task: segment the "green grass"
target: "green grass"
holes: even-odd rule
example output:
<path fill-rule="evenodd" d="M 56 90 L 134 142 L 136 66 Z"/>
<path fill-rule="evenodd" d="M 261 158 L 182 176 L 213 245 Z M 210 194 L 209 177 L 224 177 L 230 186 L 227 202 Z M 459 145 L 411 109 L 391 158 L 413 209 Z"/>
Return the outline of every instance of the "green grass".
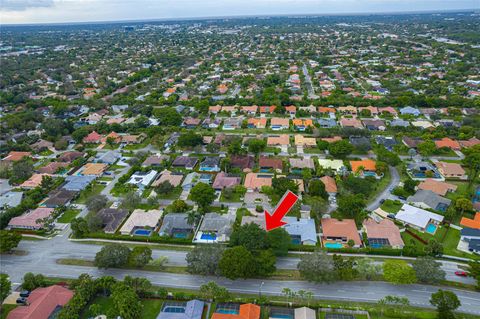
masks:
<path fill-rule="evenodd" d="M 3 304 L 2 306 L 1 304 L 0 319 L 6 319 L 9 312 L 16 308 L 18 306 L 11 304 Z"/>
<path fill-rule="evenodd" d="M 94 315 L 89 312 L 88 307 L 93 304 L 96 304 L 100 306 L 100 313 L 103 314 L 108 313 L 108 310 L 113 308 L 114 307 L 112 299 L 108 297 L 102 296 L 98 296 L 94 298 L 84 310 L 80 317 L 82 319 L 87 319 L 93 316 Z"/>
<path fill-rule="evenodd" d="M 402 206 L 403 205 L 402 203 L 398 201 L 395 201 L 388 199 L 381 205 L 381 209 L 385 211 L 386 212 L 394 214 L 398 212 Z"/>
<path fill-rule="evenodd" d="M 451 192 L 447 193 L 446 197 L 451 200 L 453 201 L 457 199 L 458 198 L 463 197 L 470 198 L 470 194 L 471 190 L 468 189 L 468 182 L 464 181 L 449 181 L 448 179 L 447 183 L 453 184 L 457 186 L 457 190 L 455 192 Z"/>
<path fill-rule="evenodd" d="M 162 300 L 156 299 L 142 299 L 141 302 L 143 306 L 142 313 L 140 317 L 143 319 L 156 319 L 158 315 L 160 312 L 163 302 Z"/>
<path fill-rule="evenodd" d="M 102 185 L 94 183 L 90 187 L 85 190 L 81 192 L 75 203 L 80 204 L 85 204 L 88 198 L 91 196 L 100 194 L 103 189 L 105 188 L 105 185 Z"/>
<path fill-rule="evenodd" d="M 354 315 L 355 319 L 366 319 L 368 318 L 367 315 L 356 315 L 358 314 Z M 326 318 L 326 313 L 324 312 L 320 312 L 320 317 L 318 318 L 322 319 Z M 338 314 L 336 313 L 341 314 L 338 312 L 330 312 L 336 314 Z M 372 316 L 371 318 L 373 318 Z"/>
<path fill-rule="evenodd" d="M 387 170 L 382 178 L 375 184 L 375 188 L 373 192 L 368 196 L 367 201 L 368 203 L 375 199 L 379 194 L 385 190 L 390 182 L 391 178 L 390 172 Z"/>
<path fill-rule="evenodd" d="M 70 223 L 80 212 L 79 210 L 73 209 L 69 209 L 65 211 L 57 220 L 58 223 Z"/>
<path fill-rule="evenodd" d="M 166 194 L 164 193 L 157 193 L 157 197 L 161 199 L 177 199 L 179 198 L 181 193 L 182 193 L 182 188 L 180 187 L 174 187 L 172 191 Z"/>

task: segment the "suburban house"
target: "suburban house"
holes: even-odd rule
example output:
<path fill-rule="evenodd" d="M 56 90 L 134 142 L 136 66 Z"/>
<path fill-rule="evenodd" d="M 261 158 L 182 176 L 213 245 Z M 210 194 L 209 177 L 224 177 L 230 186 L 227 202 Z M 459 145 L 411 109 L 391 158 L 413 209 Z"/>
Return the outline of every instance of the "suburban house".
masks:
<path fill-rule="evenodd" d="M 389 122 L 389 125 L 393 127 L 405 127 L 405 128 L 410 126 L 410 122 L 402 119 L 394 119 Z"/>
<path fill-rule="evenodd" d="M 328 176 L 322 176 L 320 179 L 325 186 L 325 189 L 327 193 L 331 196 L 335 196 L 336 195 L 338 191 L 335 179 L 330 176 L 326 175 Z"/>
<path fill-rule="evenodd" d="M 251 106 L 242 106 L 240 110 L 248 115 L 254 115 L 256 114 L 258 110 L 258 106 L 255 105 Z"/>
<path fill-rule="evenodd" d="M 234 311 L 231 310 L 227 313 L 214 312 L 211 318 L 212 319 L 260 319 L 261 307 L 257 305 L 253 304 L 243 304 L 239 306 L 238 310 L 236 310 L 232 313 L 230 313 Z"/>
<path fill-rule="evenodd" d="M 292 121 L 294 126 L 296 130 L 301 131 L 305 131 L 308 127 L 312 127 L 314 126 L 312 120 L 310 119 L 293 119 Z"/>
<path fill-rule="evenodd" d="M 262 129 L 266 128 L 267 123 L 267 119 L 265 118 L 249 118 L 247 122 L 247 127 L 250 128 Z"/>
<path fill-rule="evenodd" d="M 226 188 L 230 188 L 240 184 L 241 182 L 241 177 L 235 176 L 231 176 L 223 172 L 219 172 L 216 176 L 212 186 L 215 190 L 222 190 Z"/>
<path fill-rule="evenodd" d="M 197 118 L 188 117 L 186 118 L 185 118 L 182 124 L 182 126 L 186 127 L 188 129 L 193 129 L 199 126 L 201 122 L 201 119 Z"/>
<path fill-rule="evenodd" d="M 83 143 L 88 144 L 97 144 L 101 143 L 103 136 L 99 134 L 95 131 L 93 131 L 83 138 Z"/>
<path fill-rule="evenodd" d="M 454 150 L 460 150 L 461 148 L 461 147 L 458 141 L 454 140 L 450 139 L 452 138 L 445 137 L 445 138 L 439 140 L 435 140 L 434 142 L 436 146 L 436 148 L 448 148 Z"/>
<path fill-rule="evenodd" d="M 221 106 L 219 105 L 215 105 L 217 106 L 210 106 L 209 109 L 209 113 L 216 115 L 216 114 L 220 112 L 221 108 Z"/>
<path fill-rule="evenodd" d="M 338 107 L 337 109 L 340 113 L 345 114 L 353 115 L 357 115 L 357 108 L 353 106 L 341 106 L 343 107 Z"/>
<path fill-rule="evenodd" d="M 54 285 L 47 287 L 34 289 L 27 298 L 27 302 L 26 305 L 18 306 L 10 311 L 6 317 L 8 319 L 27 319 L 32 318 L 39 319 L 48 319 L 55 318 L 61 308 L 65 306 L 74 296 L 74 292 L 73 291 L 58 285 Z"/>
<path fill-rule="evenodd" d="M 318 113 L 323 114 L 334 114 L 336 113 L 336 109 L 332 107 L 318 107 Z"/>
<path fill-rule="evenodd" d="M 124 209 L 104 208 L 97 213 L 97 217 L 99 217 L 102 221 L 102 227 L 104 232 L 107 233 L 112 234 L 116 232 L 118 228 L 123 222 L 128 215 L 128 210 Z"/>
<path fill-rule="evenodd" d="M 291 237 L 293 244 L 312 245 L 316 245 L 317 241 L 317 235 L 315 223 L 314 219 L 307 219 L 303 218 L 291 217 L 288 216 L 283 218 L 283 219 L 287 224 L 282 227 L 288 232 Z"/>
<path fill-rule="evenodd" d="M 255 163 L 255 159 L 253 156 L 249 155 L 232 155 L 230 159 L 230 165 L 232 168 L 236 168 L 240 169 L 245 172 L 245 171 L 249 171 L 254 168 Z"/>
<path fill-rule="evenodd" d="M 203 219 L 195 237 L 194 242 L 201 243 L 227 242 L 229 239 L 232 232 L 233 224 L 235 220 L 235 214 L 225 214 L 221 215 L 216 213 L 206 213 Z"/>
<path fill-rule="evenodd" d="M 373 176 L 374 177 L 378 178 L 377 174 L 376 173 L 376 161 L 367 158 L 362 160 L 356 161 L 350 161 L 351 168 L 353 173 L 357 174 L 361 177 Z"/>
<path fill-rule="evenodd" d="M 223 123 L 223 130 L 233 130 L 240 129 L 242 125 L 243 118 L 239 117 L 234 117 L 236 118 L 226 118 Z"/>
<path fill-rule="evenodd" d="M 163 217 L 162 225 L 159 230 L 159 236 L 167 236 L 177 238 L 187 238 L 192 232 L 195 225 L 189 224 L 188 221 L 188 214 L 184 213 L 169 213 Z"/>
<path fill-rule="evenodd" d="M 290 117 L 295 117 L 297 110 L 296 106 L 292 105 L 290 106 L 286 106 L 285 108 L 286 114 L 292 116 Z"/>
<path fill-rule="evenodd" d="M 7 165 L 11 165 L 14 161 L 15 162 L 19 161 L 26 157 L 31 158 L 32 154 L 31 152 L 11 151 L 7 154 L 7 156 L 2 159 L 2 163 Z"/>
<path fill-rule="evenodd" d="M 216 172 L 220 171 L 220 158 L 218 157 L 205 157 L 203 161 L 200 164 L 199 171 L 212 172 Z"/>
<path fill-rule="evenodd" d="M 419 116 L 421 113 L 419 109 L 411 107 L 412 106 L 407 106 L 399 109 L 401 115 L 408 115 Z"/>
<path fill-rule="evenodd" d="M 201 175 L 195 172 L 192 172 L 186 175 L 184 180 L 182 183 L 182 189 L 185 191 L 191 190 L 197 183 L 200 176 Z"/>
<path fill-rule="evenodd" d="M 8 229 L 19 229 L 38 230 L 44 227 L 44 223 L 40 220 L 50 217 L 54 210 L 55 209 L 51 208 L 39 207 L 29 212 L 11 219 L 8 224 Z"/>
<path fill-rule="evenodd" d="M 128 135 L 130 134 L 125 135 L 121 135 L 121 143 L 126 145 L 135 144 L 139 144 L 143 142 L 146 138 L 148 136 L 144 133 L 139 133 L 141 134 L 133 135 Z"/>
<path fill-rule="evenodd" d="M 398 113 L 397 112 L 393 107 L 379 107 L 378 110 L 379 114 L 389 114 L 393 116 L 397 116 Z"/>
<path fill-rule="evenodd" d="M 363 223 L 364 232 L 367 236 L 368 243 L 370 247 L 375 248 L 390 247 L 396 249 L 402 249 L 404 245 L 399 229 L 394 222 L 389 219 L 383 219 L 378 222 L 371 218 L 367 218 Z"/>
<path fill-rule="evenodd" d="M 466 217 L 462 217 L 461 222 L 460 220 L 460 225 L 463 226 L 467 228 L 480 229 L 480 212 L 477 212 L 474 217 L 475 218 L 471 219 Z"/>
<path fill-rule="evenodd" d="M 442 181 L 440 181 L 432 179 L 427 179 L 423 181 L 418 185 L 418 189 L 423 190 L 428 190 L 433 192 L 441 196 L 445 196 L 447 193 L 456 191 L 457 187 L 457 185 L 456 185 Z"/>
<path fill-rule="evenodd" d="M 395 216 L 396 220 L 419 230 L 423 232 L 427 232 L 431 234 L 435 233 L 438 226 L 443 220 L 444 218 L 443 216 L 408 204 L 404 204 L 400 210 Z"/>
<path fill-rule="evenodd" d="M 429 208 L 435 210 L 445 212 L 450 205 L 451 204 L 451 200 L 443 197 L 429 190 L 425 190 L 419 189 L 415 194 L 407 198 L 407 202 L 419 207 L 427 209 Z"/>
<path fill-rule="evenodd" d="M 27 189 L 32 189 L 37 187 L 40 186 L 44 176 L 52 176 L 48 174 L 33 174 L 32 176 L 21 184 L 19 186 L 20 188 Z"/>
<path fill-rule="evenodd" d="M 465 171 L 460 164 L 456 163 L 443 162 L 439 161 L 434 163 L 441 175 L 446 178 L 451 178 L 460 179 L 464 180 L 467 179 L 467 174 L 466 176 Z"/>
<path fill-rule="evenodd" d="M 377 130 L 383 131 L 386 129 L 386 125 L 384 121 L 379 119 L 366 119 L 362 121 L 364 127 L 371 131 L 379 131 Z"/>
<path fill-rule="evenodd" d="M 275 112 L 276 106 L 272 105 L 273 106 L 260 106 L 260 114 L 263 115 L 269 114 L 273 114 L 274 110 Z"/>
<path fill-rule="evenodd" d="M 142 230 L 146 229 L 155 230 L 159 223 L 160 218 L 162 217 L 163 211 L 159 210 L 153 210 L 147 211 L 139 209 L 135 209 L 121 228 L 119 232 L 123 235 L 129 235 L 133 233 L 134 236 L 137 230 Z"/>
<path fill-rule="evenodd" d="M 460 233 L 461 237 L 461 241 L 466 242 L 468 245 L 468 250 L 471 252 L 476 253 L 480 253 L 480 229 L 468 228 L 463 228 Z"/>
<path fill-rule="evenodd" d="M 149 186 L 157 176 L 158 172 L 154 170 L 150 170 L 149 172 L 143 172 L 139 171 L 132 174 L 130 178 L 127 182 L 127 184 L 136 185 L 139 189 L 143 189 Z"/>
<path fill-rule="evenodd" d="M 355 118 L 341 118 L 339 121 L 340 126 L 345 127 L 355 128 L 362 129 L 363 127 L 362 122 L 359 120 Z"/>
<path fill-rule="evenodd" d="M 370 138 L 362 136 L 349 136 L 349 141 L 356 149 L 364 151 L 368 151 L 371 150 L 372 146 L 370 139 Z"/>
<path fill-rule="evenodd" d="M 205 128 L 210 128 L 215 129 L 221 126 L 222 120 L 218 118 L 213 119 L 209 118 L 207 118 L 202 121 L 202 127 Z"/>
<path fill-rule="evenodd" d="M 281 134 L 283 135 L 273 136 L 269 136 L 267 139 L 267 145 L 270 146 L 288 146 L 290 143 L 289 135 L 285 134 Z"/>
<path fill-rule="evenodd" d="M 271 174 L 259 173 L 247 173 L 246 177 L 245 178 L 244 185 L 247 189 L 249 191 L 259 190 L 264 186 L 271 186 L 272 184 L 273 175 Z"/>
<path fill-rule="evenodd" d="M 428 178 L 435 179 L 442 179 L 442 177 L 439 172 L 435 166 L 428 162 L 412 162 L 414 163 L 409 163 L 407 166 L 407 172 L 413 180 L 423 180 Z"/>
<path fill-rule="evenodd" d="M 90 183 L 94 181 L 96 177 L 90 175 L 86 176 L 76 175 L 72 175 L 70 176 L 66 176 L 65 178 L 65 182 L 66 183 L 61 186 L 63 189 L 75 191 L 81 191 L 85 189 Z"/>
<path fill-rule="evenodd" d="M 106 164 L 100 163 L 86 163 L 80 170 L 80 174 L 84 176 L 94 176 L 99 177 L 103 175 L 103 174 L 106 170 L 108 166 Z"/>
<path fill-rule="evenodd" d="M 171 302 L 167 301 L 163 303 L 162 308 L 156 319 L 202 319 L 205 303 L 199 300 L 191 300 L 187 302 L 181 302 L 177 301 Z"/>
<path fill-rule="evenodd" d="M 418 145 L 422 143 L 424 141 L 420 138 L 416 138 L 405 136 L 401 138 L 404 145 L 410 148 L 416 149 Z"/>
<path fill-rule="evenodd" d="M 384 146 L 387 150 L 392 151 L 394 146 L 398 144 L 397 143 L 394 137 L 390 136 L 376 136 L 375 138 L 375 142 L 379 145 L 380 145 Z"/>
<path fill-rule="evenodd" d="M 16 207 L 22 202 L 23 196 L 23 192 L 9 191 L 7 191 L 0 194 L 0 214 L 5 210 L 9 208 Z"/>
<path fill-rule="evenodd" d="M 290 168 L 293 169 L 313 169 L 315 168 L 314 164 L 313 159 L 309 158 L 290 158 L 289 160 Z"/>
<path fill-rule="evenodd" d="M 338 220 L 334 218 L 321 218 L 322 232 L 322 242 L 324 247 L 329 248 L 338 248 L 347 247 L 349 241 L 353 241 L 353 247 L 357 248 L 361 246 L 362 242 L 354 220 L 352 219 L 348 219 Z"/>
<path fill-rule="evenodd" d="M 164 162 L 164 161 L 168 160 L 169 157 L 166 155 L 155 154 L 155 155 L 148 156 L 142 164 L 142 167 L 147 167 L 151 166 L 155 167 L 162 166 Z"/>
<path fill-rule="evenodd" d="M 75 159 L 84 157 L 86 153 L 74 151 L 68 151 L 63 153 L 58 157 L 58 161 L 63 162 L 73 162 Z"/>
<path fill-rule="evenodd" d="M 312 137 L 306 137 L 302 135 L 298 134 L 297 133 L 294 137 L 294 142 L 295 146 L 311 147 L 315 147 L 317 146 L 316 141 L 316 139 Z"/>
<path fill-rule="evenodd" d="M 264 156 L 260 156 L 259 161 L 259 166 L 261 170 L 274 170 L 280 173 L 283 169 L 283 163 L 282 159 L 278 158 L 272 158 Z"/>
<path fill-rule="evenodd" d="M 60 162 L 51 162 L 46 165 L 37 169 L 37 171 L 41 174 L 48 174 L 52 175 L 57 173 L 61 171 L 66 171 L 67 166 L 68 168 L 68 163 Z"/>
<path fill-rule="evenodd" d="M 68 206 L 74 198 L 78 195 L 79 191 L 71 191 L 63 189 L 57 189 L 55 190 L 54 190 L 49 194 L 47 199 L 40 204 L 41 207 L 54 208 L 56 208 L 62 206 Z"/>
<path fill-rule="evenodd" d="M 183 179 L 183 174 L 179 173 L 172 173 L 171 171 L 167 170 L 163 170 L 160 174 L 159 176 L 152 184 L 153 187 L 156 187 L 165 182 L 169 182 L 173 187 L 176 187 L 180 185 Z"/>
<path fill-rule="evenodd" d="M 178 167 L 183 168 L 189 170 L 193 170 L 195 166 L 196 166 L 198 162 L 198 158 L 194 157 L 184 156 L 179 156 L 172 162 L 172 166 L 174 167 Z"/>
<path fill-rule="evenodd" d="M 317 121 L 321 129 L 322 128 L 332 128 L 337 126 L 337 123 L 335 119 L 327 118 L 319 118 Z"/>
<path fill-rule="evenodd" d="M 325 169 L 329 169 L 333 171 L 338 174 L 344 172 L 346 169 L 342 160 L 336 159 L 330 160 L 332 159 L 323 159 L 319 158 L 318 161 L 319 166 Z"/>
<path fill-rule="evenodd" d="M 289 121 L 291 121 L 287 118 L 281 118 L 275 117 L 270 119 L 270 128 L 275 131 L 280 130 L 289 129 Z"/>
<path fill-rule="evenodd" d="M 296 308 L 294 311 L 294 319 L 316 319 L 316 314 L 315 310 L 312 309 L 307 307 L 302 307 L 300 308 Z"/>
<path fill-rule="evenodd" d="M 377 107 L 372 106 L 369 106 L 365 107 L 359 107 L 358 110 L 359 113 L 365 113 L 372 115 L 370 116 L 375 116 L 379 114 L 379 111 Z M 359 114 L 361 115 L 363 114 Z"/>
<path fill-rule="evenodd" d="M 420 128 L 425 129 L 433 128 L 434 126 L 431 122 L 424 120 L 414 120 L 416 121 L 412 121 L 411 124 L 412 126 Z"/>

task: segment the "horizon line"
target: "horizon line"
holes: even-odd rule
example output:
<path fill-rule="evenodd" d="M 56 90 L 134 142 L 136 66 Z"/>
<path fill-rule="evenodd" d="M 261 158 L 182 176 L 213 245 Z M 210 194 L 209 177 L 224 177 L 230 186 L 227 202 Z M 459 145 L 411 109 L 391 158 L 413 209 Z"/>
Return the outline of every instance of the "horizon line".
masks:
<path fill-rule="evenodd" d="M 134 23 L 165 22 L 172 22 L 179 21 L 183 22 L 187 21 L 210 20 L 236 19 L 249 18 L 262 18 L 289 17 L 293 18 L 312 17 L 341 16 L 358 16 L 381 15 L 392 15 L 427 14 L 454 13 L 467 13 L 480 14 L 480 8 L 465 8 L 463 9 L 428 10 L 416 10 L 384 11 L 379 12 L 371 11 L 358 12 L 340 13 L 314 13 L 304 14 L 300 13 L 286 14 L 266 14 L 260 15 L 256 14 L 248 15 L 211 16 L 187 17 L 145 19 L 132 19 L 110 20 L 99 20 L 71 22 L 29 23 L 0 23 L 0 26 L 16 27 L 35 26 L 61 26 L 93 24 L 109 24 Z"/>

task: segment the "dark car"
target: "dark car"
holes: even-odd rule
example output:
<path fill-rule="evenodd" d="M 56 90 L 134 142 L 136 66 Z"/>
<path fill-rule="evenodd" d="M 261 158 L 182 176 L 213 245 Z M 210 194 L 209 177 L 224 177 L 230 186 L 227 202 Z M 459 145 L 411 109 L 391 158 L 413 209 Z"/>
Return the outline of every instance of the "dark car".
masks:
<path fill-rule="evenodd" d="M 396 218 L 395 214 L 388 214 L 387 217 L 394 220 Z"/>
<path fill-rule="evenodd" d="M 19 297 L 21 298 L 17 298 L 16 301 L 17 304 L 25 304 L 27 303 L 27 299 L 23 297 Z"/>
<path fill-rule="evenodd" d="M 26 298 L 29 297 L 30 293 L 31 292 L 26 290 L 21 292 L 20 293 L 20 297 Z"/>
<path fill-rule="evenodd" d="M 380 202 L 382 205 L 385 201 L 385 199 L 382 199 Z"/>

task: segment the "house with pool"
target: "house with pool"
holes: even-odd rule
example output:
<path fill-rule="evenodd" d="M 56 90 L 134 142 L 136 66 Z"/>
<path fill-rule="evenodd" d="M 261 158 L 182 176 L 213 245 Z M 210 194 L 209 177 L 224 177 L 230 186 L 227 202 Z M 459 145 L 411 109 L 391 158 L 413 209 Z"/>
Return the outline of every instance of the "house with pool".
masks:
<path fill-rule="evenodd" d="M 333 218 L 321 218 L 322 233 L 321 235 L 322 243 L 325 248 L 334 249 L 345 248 L 349 247 L 349 242 L 354 244 L 352 247 L 358 248 L 362 246 L 362 242 L 354 220 L 352 219 L 346 219 L 340 220 Z"/>
<path fill-rule="evenodd" d="M 368 243 L 370 247 L 375 248 L 379 248 L 388 247 L 396 249 L 402 249 L 404 245 L 399 229 L 392 220 L 388 219 L 383 219 L 378 222 L 371 218 L 367 218 L 363 223 L 363 228 L 364 232 L 367 236 Z"/>
<path fill-rule="evenodd" d="M 412 179 L 417 180 L 423 180 L 431 178 L 431 179 L 444 180 L 444 179 L 436 167 L 432 164 L 424 161 L 416 162 L 407 164 L 407 173 Z"/>
<path fill-rule="evenodd" d="M 377 174 L 376 169 L 376 161 L 367 158 L 362 160 L 354 161 L 350 161 L 351 168 L 352 172 L 362 178 L 370 176 L 379 179 L 383 176 Z"/>
<path fill-rule="evenodd" d="M 318 242 L 316 228 L 314 219 L 310 219 L 293 217 L 284 217 L 283 219 L 287 224 L 282 227 L 289 233 L 293 244 L 300 245 L 314 245 Z"/>
<path fill-rule="evenodd" d="M 212 316 L 211 319 L 260 319 L 261 307 L 257 305 L 253 304 L 224 303 L 218 303 Z"/>
<path fill-rule="evenodd" d="M 395 216 L 396 220 L 404 224 L 412 227 L 420 231 L 429 233 L 433 235 L 444 218 L 444 216 L 407 204 L 404 204 L 400 210 Z"/>
<path fill-rule="evenodd" d="M 451 200 L 443 197 L 429 190 L 418 189 L 415 194 L 407 198 L 407 202 L 416 206 L 427 209 L 431 209 L 442 212 L 445 212 L 451 204 Z"/>
<path fill-rule="evenodd" d="M 208 213 L 204 215 L 204 216 L 193 240 L 193 242 L 198 243 L 210 243 L 225 242 L 229 241 L 236 215 L 228 213 L 222 215 L 215 213 Z"/>
<path fill-rule="evenodd" d="M 204 311 L 205 303 L 199 300 L 191 300 L 187 302 L 177 301 L 165 301 L 162 306 L 161 310 L 156 319 L 201 319 Z"/>
<path fill-rule="evenodd" d="M 159 225 L 159 221 L 162 216 L 163 212 L 162 210 L 151 210 L 147 211 L 139 209 L 135 209 L 132 213 L 121 228 L 120 231 L 121 235 L 149 236 L 156 230 Z"/>
<path fill-rule="evenodd" d="M 188 214 L 184 213 L 169 213 L 163 217 L 163 220 L 159 232 L 159 236 L 166 236 L 176 238 L 188 238 L 192 233 L 195 225 L 188 223 Z"/>

